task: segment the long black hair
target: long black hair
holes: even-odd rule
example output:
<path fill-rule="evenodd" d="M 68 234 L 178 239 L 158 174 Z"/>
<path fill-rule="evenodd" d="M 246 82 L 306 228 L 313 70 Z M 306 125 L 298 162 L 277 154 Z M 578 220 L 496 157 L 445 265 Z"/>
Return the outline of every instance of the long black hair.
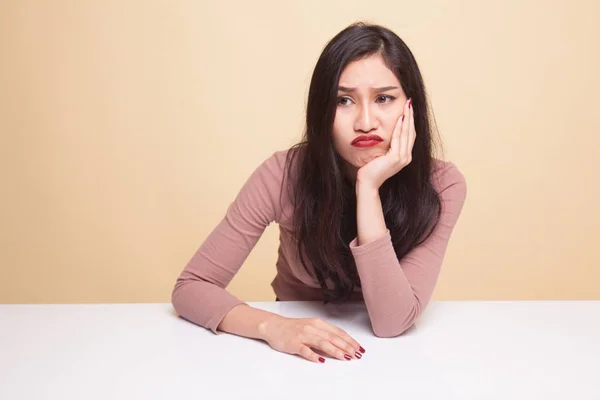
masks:
<path fill-rule="evenodd" d="M 357 233 L 355 189 L 344 170 L 344 161 L 334 148 L 332 135 L 337 103 L 338 84 L 341 73 L 349 63 L 372 55 L 380 55 L 387 66 L 397 77 L 406 96 L 412 99 L 415 127 L 417 134 L 412 153 L 412 161 L 398 173 L 386 180 L 379 190 L 386 225 L 390 231 L 396 255 L 400 259 L 416 246 L 428 238 L 439 221 L 441 210 L 441 201 L 431 182 L 434 142 L 431 130 L 425 87 L 415 58 L 405 43 L 393 32 L 383 26 L 358 22 L 344 29 L 328 42 L 318 60 L 311 79 L 306 112 L 306 127 L 302 140 L 290 149 L 286 161 L 288 176 L 295 176 L 289 183 L 290 197 L 294 205 L 293 224 L 298 253 L 305 269 L 310 273 L 306 258 L 311 264 L 322 289 L 325 302 L 347 300 L 361 283 L 349 245 Z"/>

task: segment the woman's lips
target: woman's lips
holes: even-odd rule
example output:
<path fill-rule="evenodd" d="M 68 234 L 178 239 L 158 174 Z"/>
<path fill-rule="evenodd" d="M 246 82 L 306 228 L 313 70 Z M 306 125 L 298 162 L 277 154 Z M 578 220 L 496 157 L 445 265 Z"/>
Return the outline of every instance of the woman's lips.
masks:
<path fill-rule="evenodd" d="M 376 145 L 384 140 L 379 136 L 377 135 L 363 135 L 356 137 L 350 144 L 356 147 L 370 147 Z"/>
<path fill-rule="evenodd" d="M 382 142 L 378 140 L 362 140 L 364 141 L 359 141 L 353 144 L 354 147 L 372 147 Z"/>

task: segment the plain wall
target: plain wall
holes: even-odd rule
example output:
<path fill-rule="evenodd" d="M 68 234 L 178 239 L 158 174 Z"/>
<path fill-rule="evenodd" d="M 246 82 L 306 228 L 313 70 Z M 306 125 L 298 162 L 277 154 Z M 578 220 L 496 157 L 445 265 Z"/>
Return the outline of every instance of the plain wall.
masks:
<path fill-rule="evenodd" d="M 480 1 L 365 2 L 356 0 L 283 2 L 279 1 L 6 1 L 0 3 L 0 303 L 136 302 L 168 302 L 176 277 L 216 224 L 254 168 L 275 151 L 289 147 L 301 138 L 308 85 L 316 60 L 327 41 L 353 21 L 362 20 L 383 24 L 396 32 L 412 49 L 423 73 L 445 151 L 444 158 L 457 164 L 468 181 L 468 198 L 446 255 L 434 299 L 600 299 L 600 213 L 599 209 L 600 133 L 598 118 L 600 82 L 599 29 L 600 2 Z M 270 226 L 228 289 L 246 301 L 272 300 L 278 235 L 277 225 Z"/>

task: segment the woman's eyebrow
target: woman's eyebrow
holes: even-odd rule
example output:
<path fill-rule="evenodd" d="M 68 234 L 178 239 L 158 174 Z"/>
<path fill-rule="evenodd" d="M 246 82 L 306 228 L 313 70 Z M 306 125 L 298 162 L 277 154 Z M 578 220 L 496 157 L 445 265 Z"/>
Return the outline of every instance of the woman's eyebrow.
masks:
<path fill-rule="evenodd" d="M 398 87 L 396 86 L 385 86 L 383 87 L 373 88 L 374 91 L 378 91 L 380 92 L 398 89 Z M 356 88 L 345 87 L 343 86 L 338 86 L 338 91 L 344 92 L 351 93 L 356 91 Z"/>

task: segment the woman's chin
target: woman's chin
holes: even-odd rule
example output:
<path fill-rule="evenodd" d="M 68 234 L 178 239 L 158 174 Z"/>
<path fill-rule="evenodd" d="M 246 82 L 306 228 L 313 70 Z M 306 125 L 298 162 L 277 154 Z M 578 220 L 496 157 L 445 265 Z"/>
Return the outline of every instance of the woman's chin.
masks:
<path fill-rule="evenodd" d="M 364 155 L 354 164 L 359 168 L 367 164 L 374 159 L 384 155 L 380 152 L 374 152 L 368 155 Z"/>

